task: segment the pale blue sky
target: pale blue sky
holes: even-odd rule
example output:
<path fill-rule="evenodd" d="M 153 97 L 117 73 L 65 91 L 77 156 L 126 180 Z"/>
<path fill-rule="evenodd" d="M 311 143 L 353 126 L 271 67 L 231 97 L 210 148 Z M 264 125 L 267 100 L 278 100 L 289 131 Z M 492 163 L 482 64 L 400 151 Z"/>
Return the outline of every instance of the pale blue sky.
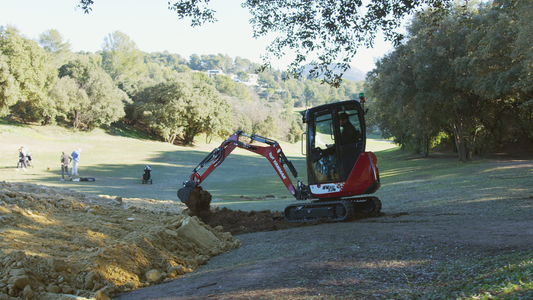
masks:
<path fill-rule="evenodd" d="M 251 27 L 248 23 L 250 16 L 247 10 L 240 7 L 243 0 L 213 0 L 209 7 L 217 11 L 218 22 L 194 28 L 190 27 L 190 20 L 179 20 L 176 13 L 168 10 L 168 0 L 96 0 L 91 13 L 87 14 L 75 9 L 79 0 L 0 0 L 0 26 L 15 25 L 25 37 L 37 40 L 39 35 L 47 29 L 56 29 L 71 43 L 74 51 L 88 51 L 95 52 L 101 49 L 105 37 L 116 30 L 126 33 L 137 45 L 140 50 L 145 52 L 168 51 L 188 58 L 192 54 L 226 54 L 233 58 L 239 56 L 258 63 L 262 62 L 261 55 L 266 53 L 265 49 L 271 40 L 267 37 L 253 40 Z M 374 49 L 360 49 L 352 65 L 365 72 L 370 71 L 374 66 L 375 59 L 381 57 L 392 49 L 390 44 L 377 40 Z M 272 61 L 273 67 L 282 68 L 290 61 L 289 57 L 280 61 Z"/>

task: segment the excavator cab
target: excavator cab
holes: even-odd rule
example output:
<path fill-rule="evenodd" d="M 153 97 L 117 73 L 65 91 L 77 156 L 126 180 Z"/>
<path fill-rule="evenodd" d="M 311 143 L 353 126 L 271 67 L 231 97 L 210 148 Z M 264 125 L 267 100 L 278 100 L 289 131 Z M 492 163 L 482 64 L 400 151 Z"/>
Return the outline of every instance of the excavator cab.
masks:
<path fill-rule="evenodd" d="M 306 143 L 307 153 L 307 172 L 309 184 L 321 184 L 342 181 L 346 181 L 352 170 L 360 153 L 365 150 L 366 136 L 363 115 L 361 107 L 357 101 L 344 102 L 324 105 L 307 110 L 304 117 L 304 122 L 307 123 L 307 139 Z"/>
<path fill-rule="evenodd" d="M 364 117 L 364 110 L 360 102 L 353 100 L 329 104 L 309 109 L 304 112 L 304 121 L 307 125 L 307 139 L 306 143 L 308 186 L 311 198 L 334 199 L 346 199 L 365 194 L 371 194 L 378 190 L 380 186 L 379 172 L 377 166 L 377 160 L 373 152 L 365 152 L 366 142 L 366 129 Z"/>

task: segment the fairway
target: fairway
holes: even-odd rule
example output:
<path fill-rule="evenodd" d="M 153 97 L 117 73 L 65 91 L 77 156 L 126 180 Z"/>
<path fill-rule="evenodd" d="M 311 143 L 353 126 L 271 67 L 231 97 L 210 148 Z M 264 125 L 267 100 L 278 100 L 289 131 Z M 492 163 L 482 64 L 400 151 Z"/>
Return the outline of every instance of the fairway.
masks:
<path fill-rule="evenodd" d="M 220 140 L 209 144 L 204 143 L 205 138 L 199 137 L 195 147 L 183 147 L 146 139 L 132 138 L 127 132 L 116 130 L 105 131 L 98 129 L 88 132 L 80 132 L 54 126 L 0 125 L 1 140 L 0 145 L 0 179 L 9 182 L 20 182 L 61 187 L 89 193 L 130 198 L 145 198 L 178 201 L 176 193 L 184 181 L 189 179 L 191 172 L 211 150 L 219 146 Z M 289 203 L 295 201 L 284 185 L 267 159 L 259 155 L 237 148 L 201 185 L 213 195 L 213 205 L 244 210 L 260 210 L 264 209 L 281 210 Z M 61 181 L 60 158 L 62 150 L 69 155 L 77 148 L 82 148 L 79 171 L 80 177 L 93 177 L 97 180 L 93 182 L 75 182 Z M 301 143 L 290 144 L 281 142 L 282 149 L 295 166 L 302 181 L 306 183 L 305 158 L 301 153 Z M 19 146 L 29 148 L 34 160 L 34 167 L 24 171 L 16 171 Z M 385 140 L 368 140 L 367 150 L 377 152 L 393 148 L 396 146 Z M 152 168 L 153 184 L 141 184 L 141 175 L 146 164 Z M 274 196 L 274 199 L 265 200 L 265 196 Z"/>

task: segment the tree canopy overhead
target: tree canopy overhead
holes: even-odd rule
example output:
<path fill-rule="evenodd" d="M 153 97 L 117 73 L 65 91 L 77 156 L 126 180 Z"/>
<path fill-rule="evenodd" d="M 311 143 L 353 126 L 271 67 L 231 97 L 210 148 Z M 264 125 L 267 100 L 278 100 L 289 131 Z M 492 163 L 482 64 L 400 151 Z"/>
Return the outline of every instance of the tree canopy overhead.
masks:
<path fill-rule="evenodd" d="M 423 6 L 436 7 L 448 6 L 453 0 L 293 0 L 289 1 L 247 0 L 240 5 L 249 10 L 252 16 L 250 20 L 255 38 L 273 33 L 277 36 L 267 48 L 263 58 L 262 70 L 270 67 L 269 57 L 274 56 L 279 58 L 285 55 L 287 51 L 295 51 L 296 57 L 288 68 L 288 74 L 298 77 L 302 74 L 304 65 L 309 62 L 313 67 L 310 74 L 334 86 L 338 86 L 344 72 L 350 68 L 349 64 L 360 47 L 372 47 L 377 33 L 382 31 L 386 39 L 398 45 L 403 36 L 395 31 L 401 24 L 402 19 Z M 189 18 L 193 27 L 209 22 L 216 22 L 216 12 L 208 7 L 211 0 L 179 0 L 173 4 L 169 3 L 169 9 L 176 12 L 180 19 Z M 80 0 L 79 6 L 86 13 L 90 12 L 94 0 Z"/>
<path fill-rule="evenodd" d="M 530 42 L 533 32 L 531 17 L 533 6 L 530 1 L 494 0 L 479 4 L 472 3 L 464 6 L 456 5 L 438 15 L 428 10 L 418 13 L 408 28 L 408 37 L 406 42 L 377 62 L 374 70 L 367 75 L 368 94 L 372 101 L 371 116 L 387 136 L 394 137 L 396 142 L 417 152 L 423 150 L 426 156 L 431 147 L 437 143 L 454 145 L 461 161 L 469 161 L 474 154 L 486 154 L 489 149 L 527 139 L 533 142 L 533 90 L 529 84 L 533 63 L 531 42 L 525 43 L 523 37 L 527 36 Z"/>

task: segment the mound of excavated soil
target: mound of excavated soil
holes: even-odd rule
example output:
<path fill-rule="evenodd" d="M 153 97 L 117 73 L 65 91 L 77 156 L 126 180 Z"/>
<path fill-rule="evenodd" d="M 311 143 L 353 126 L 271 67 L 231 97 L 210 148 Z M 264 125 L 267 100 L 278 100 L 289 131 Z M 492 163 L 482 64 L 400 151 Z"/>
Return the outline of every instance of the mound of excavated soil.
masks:
<path fill-rule="evenodd" d="M 284 219 L 281 212 L 272 212 L 269 210 L 247 212 L 239 210 L 237 211 L 224 208 L 221 209 L 217 208 L 202 212 L 197 216 L 206 224 L 212 226 L 221 226 L 227 231 L 234 235 L 238 235 L 247 233 L 271 231 L 279 230 L 298 227 L 312 226 L 320 224 L 334 222 L 326 219 L 322 219 L 310 222 L 294 223 L 289 222 Z M 349 221 L 353 221 L 370 217 L 383 216 L 385 213 L 380 213 L 371 215 L 358 213 Z"/>
<path fill-rule="evenodd" d="M 282 212 L 272 212 L 268 210 L 246 212 L 239 210 L 237 211 L 225 208 L 219 209 L 218 207 L 213 209 L 209 206 L 212 199 L 212 195 L 201 187 L 196 187 L 190 191 L 187 206 L 189 210 L 189 214 L 197 217 L 206 224 L 213 227 L 222 226 L 224 230 L 236 235 L 248 233 L 267 231 L 272 231 L 297 227 L 311 226 L 323 223 L 334 222 L 326 219 L 310 222 L 296 223 L 292 223 L 285 220 Z M 357 213 L 353 216 L 352 220 L 362 219 L 370 216 L 366 214 Z M 382 213 L 378 213 L 371 216 L 384 215 Z"/>
<path fill-rule="evenodd" d="M 201 221 L 196 217 L 181 213 L 184 207 L 178 202 L 147 199 L 123 199 L 119 197 L 94 196 L 65 189 L 28 184 L 19 184 L 2 182 L 0 186 L 0 299 L 22 298 L 27 299 L 60 299 L 62 294 L 76 295 L 80 299 L 86 298 L 107 299 L 109 295 L 171 280 L 195 269 L 208 261 L 211 256 L 217 255 L 240 246 L 240 242 L 220 226 L 214 228 Z"/>

